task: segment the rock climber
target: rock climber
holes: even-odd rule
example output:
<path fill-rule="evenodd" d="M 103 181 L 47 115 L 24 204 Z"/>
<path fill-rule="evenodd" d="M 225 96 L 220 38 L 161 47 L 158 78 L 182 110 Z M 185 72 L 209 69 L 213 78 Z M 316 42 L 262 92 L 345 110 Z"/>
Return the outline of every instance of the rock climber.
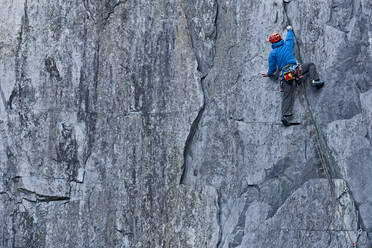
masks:
<path fill-rule="evenodd" d="M 294 94 L 296 85 L 294 81 L 300 82 L 303 79 L 309 76 L 313 87 L 320 88 L 324 86 L 324 82 L 320 81 L 319 76 L 314 63 L 306 63 L 301 65 L 297 64 L 293 51 L 294 39 L 293 31 L 291 26 L 287 26 L 288 33 L 285 42 L 278 33 L 274 33 L 269 36 L 269 40 L 272 44 L 272 50 L 268 58 L 269 68 L 268 72 L 261 72 L 261 75 L 265 77 L 274 75 L 277 69 L 279 72 L 281 92 L 283 92 L 282 99 L 282 118 L 281 120 L 284 126 L 290 126 L 291 124 L 289 118 L 293 117 L 292 108 L 293 110 Z"/>

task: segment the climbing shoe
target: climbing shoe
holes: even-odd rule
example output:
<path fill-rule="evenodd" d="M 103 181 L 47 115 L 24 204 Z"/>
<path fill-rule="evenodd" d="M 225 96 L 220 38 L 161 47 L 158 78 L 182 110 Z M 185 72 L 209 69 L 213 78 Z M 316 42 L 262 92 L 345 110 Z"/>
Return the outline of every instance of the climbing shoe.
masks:
<path fill-rule="evenodd" d="M 282 120 L 283 125 L 287 127 L 291 125 L 287 117 L 282 117 L 281 122 Z"/>
<path fill-rule="evenodd" d="M 323 87 L 324 86 L 324 82 L 322 81 L 317 80 L 313 80 L 312 82 L 312 86 L 318 88 L 318 89 Z"/>

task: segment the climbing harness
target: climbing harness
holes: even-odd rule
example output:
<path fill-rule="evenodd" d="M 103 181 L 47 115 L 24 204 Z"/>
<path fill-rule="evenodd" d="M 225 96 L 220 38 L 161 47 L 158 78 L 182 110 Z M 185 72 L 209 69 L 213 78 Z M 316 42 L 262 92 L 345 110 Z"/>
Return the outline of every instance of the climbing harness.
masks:
<path fill-rule="evenodd" d="M 302 69 L 300 64 L 288 64 L 282 68 L 279 74 L 280 80 L 279 90 L 280 92 L 284 92 L 283 87 L 284 89 L 284 84 L 287 82 L 294 80 L 298 83 L 299 81 L 302 77 Z"/>
<path fill-rule="evenodd" d="M 320 145 L 318 145 L 311 123 L 309 116 L 307 114 L 307 110 L 305 106 L 303 97 L 301 89 L 301 85 L 297 84 L 298 93 L 300 102 L 304 112 L 304 114 L 307 120 L 308 126 L 309 131 L 311 136 L 322 166 L 323 171 L 326 176 L 330 189 L 332 199 L 338 213 L 341 219 L 341 220 L 353 248 L 357 246 L 357 242 L 354 242 L 348 229 L 344 219 L 342 215 L 338 201 L 338 197 L 336 200 L 335 194 L 333 190 L 332 183 L 323 159 L 323 155 L 321 150 Z M 350 188 L 346 187 L 342 193 L 341 194 L 341 195 L 348 192 Z M 362 234 L 363 230 L 359 228 L 358 233 L 358 237 Z"/>
<path fill-rule="evenodd" d="M 302 78 L 302 72 L 301 65 L 299 64 L 289 64 L 285 66 L 284 66 L 281 71 L 280 74 L 280 78 L 283 82 L 284 81 L 298 80 Z"/>

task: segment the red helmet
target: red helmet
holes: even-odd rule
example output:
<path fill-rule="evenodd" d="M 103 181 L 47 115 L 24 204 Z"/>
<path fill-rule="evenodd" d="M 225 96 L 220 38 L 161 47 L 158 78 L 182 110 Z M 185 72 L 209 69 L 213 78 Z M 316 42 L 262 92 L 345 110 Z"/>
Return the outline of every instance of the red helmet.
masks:
<path fill-rule="evenodd" d="M 274 33 L 269 36 L 269 41 L 272 43 L 276 43 L 281 40 L 281 37 L 279 33 Z"/>

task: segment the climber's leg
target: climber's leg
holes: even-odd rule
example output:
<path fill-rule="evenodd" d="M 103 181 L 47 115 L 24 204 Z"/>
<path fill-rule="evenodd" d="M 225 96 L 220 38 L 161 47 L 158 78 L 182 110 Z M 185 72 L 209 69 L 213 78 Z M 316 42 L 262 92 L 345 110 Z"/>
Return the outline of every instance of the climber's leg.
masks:
<path fill-rule="evenodd" d="M 283 85 L 282 106 L 282 116 L 284 117 L 288 117 L 292 115 L 292 112 L 294 100 L 294 93 L 295 85 L 293 81 L 289 81 L 287 82 L 283 82 L 282 87 Z"/>
<path fill-rule="evenodd" d="M 323 87 L 324 83 L 323 81 L 320 81 L 318 71 L 317 73 L 316 67 L 314 63 L 305 63 L 301 65 L 302 71 L 302 75 L 304 75 L 306 77 L 310 77 L 310 80 L 313 87 L 315 87 L 319 88 Z"/>

